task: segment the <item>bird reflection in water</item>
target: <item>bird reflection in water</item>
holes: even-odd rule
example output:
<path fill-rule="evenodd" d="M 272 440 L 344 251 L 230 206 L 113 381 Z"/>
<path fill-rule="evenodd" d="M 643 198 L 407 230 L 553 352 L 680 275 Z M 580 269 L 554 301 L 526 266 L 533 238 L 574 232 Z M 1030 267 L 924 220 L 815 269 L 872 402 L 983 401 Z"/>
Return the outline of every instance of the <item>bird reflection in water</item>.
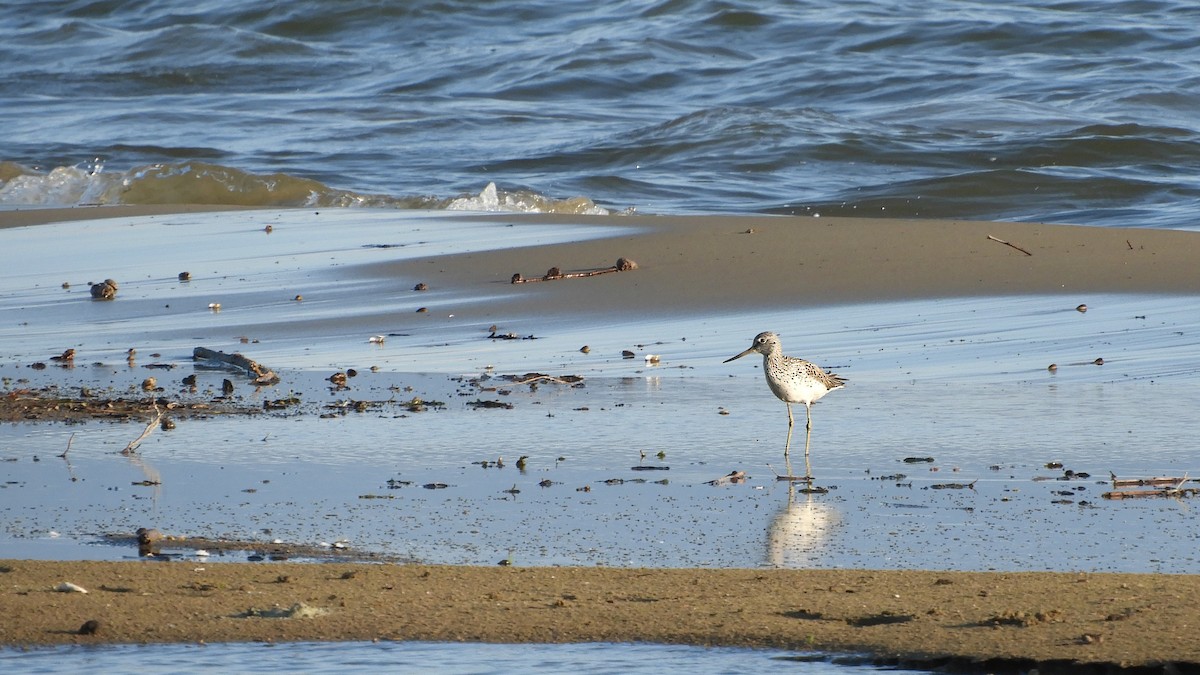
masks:
<path fill-rule="evenodd" d="M 787 502 L 771 521 L 767 539 L 767 565 L 783 568 L 806 568 L 814 566 L 827 551 L 831 535 L 841 521 L 837 510 L 820 499 L 819 495 L 808 493 L 797 495 L 796 483 L 789 483 Z"/>

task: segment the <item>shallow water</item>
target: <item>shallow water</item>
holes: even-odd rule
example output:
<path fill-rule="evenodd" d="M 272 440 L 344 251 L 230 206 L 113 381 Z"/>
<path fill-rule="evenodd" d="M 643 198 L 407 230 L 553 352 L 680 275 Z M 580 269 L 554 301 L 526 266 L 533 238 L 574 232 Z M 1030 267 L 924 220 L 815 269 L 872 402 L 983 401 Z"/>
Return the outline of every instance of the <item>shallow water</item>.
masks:
<path fill-rule="evenodd" d="M 167 254 L 145 281 L 131 278 L 117 303 L 97 303 L 59 285 L 87 255 L 95 226 L 130 250 L 130 269 L 146 267 L 140 256 L 182 236 L 153 218 L 8 230 L 0 236 L 36 248 L 38 237 L 59 237 L 61 256 L 0 280 L 0 306 L 13 321 L 0 335 L 1 375 L 11 387 L 62 381 L 133 394 L 149 372 L 174 391 L 183 375 L 197 373 L 202 400 L 220 388 L 225 373 L 195 369 L 189 355 L 195 344 L 244 353 L 279 370 L 282 383 L 259 391 L 239 384 L 237 399 L 251 407 L 290 394 L 303 399 L 303 412 L 179 422 L 175 431 L 154 433 L 131 459 L 117 454 L 141 429 L 141 423 L 36 424 L 2 427 L 4 548 L 17 557 L 124 558 L 133 550 L 95 543 L 102 534 L 147 527 L 207 537 L 333 543 L 432 563 L 724 567 L 823 567 L 1197 572 L 1189 503 L 1166 500 L 1102 500 L 1110 470 L 1122 476 L 1198 474 L 1193 444 L 1200 321 L 1188 298 L 1127 295 L 966 298 L 668 317 L 514 316 L 512 324 L 540 339 L 496 341 L 470 316 L 404 329 L 381 345 L 368 343 L 370 317 L 395 315 L 393 301 L 374 292 L 339 293 L 338 276 L 374 259 L 374 249 L 345 243 L 347 226 L 376 227 L 376 212 L 258 214 L 285 228 L 290 239 L 264 234 L 255 222 L 203 239 L 225 216 L 189 216 L 189 256 L 206 264 L 187 284 L 170 278 L 181 262 Z M 754 360 L 721 363 L 766 327 L 784 335 L 784 344 L 850 379 L 814 408 L 813 467 L 828 495 L 794 496 L 771 472 L 782 472 L 785 408 L 768 393 Z M 426 213 L 407 224 L 436 232 L 427 248 L 471 251 L 480 223 Z M 504 378 L 532 371 L 582 375 L 584 384 L 521 385 Z M 49 353 L 75 345 L 80 363 L 68 372 L 28 368 Z M 516 227 L 513 240 L 546 241 L 573 235 L 573 227 Z M 299 279 L 314 297 L 336 296 L 328 309 L 277 297 Z M 705 483 L 736 469 L 751 474 L 746 484 L 714 488 Z M 324 379 L 336 368 L 360 372 L 342 391 Z M 414 397 L 444 403 L 413 414 L 399 404 Z M 241 237 L 266 247 L 247 257 L 227 241 Z M 1092 478 L 1060 482 L 1051 460 Z M 202 305 L 214 287 L 227 306 L 217 314 Z M 408 280 L 391 281 L 396 299 L 412 295 Z M 480 400 L 510 404 L 512 409 L 475 409 Z M 347 408 L 350 401 L 376 402 L 363 413 Z M 148 371 L 151 360 L 178 366 L 170 371 Z M 134 366 L 123 359 L 131 344 L 140 350 Z M 933 457 L 933 463 L 905 464 L 907 457 Z M 503 456 L 504 468 L 480 467 Z M 323 321 L 327 310 L 347 319 Z M 69 462 L 57 457 L 70 442 Z"/>
<path fill-rule="evenodd" d="M 515 673 L 553 674 L 581 670 L 591 673 L 639 674 L 734 673 L 765 671 L 849 675 L 879 672 L 909 673 L 918 671 L 862 665 L 852 658 L 831 659 L 823 655 L 766 650 L 630 644 L 513 645 L 381 642 L 377 643 L 332 643 L 181 645 L 73 647 L 21 651 L 0 649 L 0 663 L 8 673 L 85 673 L 142 670 L 159 673 L 179 673 L 209 670 L 220 672 L 302 672 L 314 675 L 362 672 L 471 674 L 476 675 Z"/>
<path fill-rule="evenodd" d="M 142 422 L 0 426 L 0 553 L 34 559 L 138 559 L 133 546 L 104 543 L 103 535 L 153 526 L 172 534 L 332 545 L 426 562 L 461 564 L 886 568 L 1199 572 L 1191 501 L 1101 499 L 1108 471 L 1137 476 L 1197 474 L 1193 417 L 1198 401 L 1197 318 L 1189 298 L 1125 295 L 969 298 L 688 316 L 598 318 L 582 313 L 551 316 L 513 314 L 506 326 L 539 340 L 496 341 L 470 316 L 410 325 L 412 281 L 349 273 L 379 258 L 470 250 L 489 244 L 489 225 L 448 215 L 290 212 L 77 223 L 0 231 L 14 267 L 1 278 L 0 377 L 8 388 L 63 381 L 132 394 L 150 372 L 173 391 L 182 377 L 195 371 L 203 398 L 218 390 L 225 373 L 195 369 L 189 358 L 194 345 L 243 351 L 278 369 L 284 381 L 259 392 L 239 383 L 235 395 L 247 405 L 298 393 L 306 413 L 188 421 L 150 436 L 132 458 L 118 452 L 142 430 Z M 445 672 L 714 672 L 801 668 L 806 672 L 866 672 L 874 668 L 780 652 L 634 645 L 305 644 L 172 646 L 0 650 L 5 672 L 73 672 L 128 669 L 270 671 L 304 666 L 306 672 L 409 668 Z M 749 359 L 722 364 L 764 327 L 780 332 L 791 353 L 803 353 L 851 380 L 814 408 L 813 467 L 828 494 L 804 496 L 775 481 L 768 464 L 780 469 L 786 413 L 762 383 L 760 366 Z M 600 234 L 587 228 L 545 226 L 504 230 L 507 241 L 545 242 Z M 111 273 L 125 278 L 118 303 L 92 303 L 83 282 Z M 584 375 L 584 385 L 516 385 L 502 377 L 532 371 Z M 81 351 L 72 371 L 27 367 L 70 344 Z M 737 468 L 751 474 L 746 484 L 715 487 L 704 483 Z M 177 561 L 246 560 L 245 550 L 206 558 L 176 548 Z M 328 373 L 355 366 L 349 390 L 331 391 Z M 395 404 L 415 396 L 446 405 L 414 414 Z M 508 401 L 514 408 L 474 410 L 468 401 Z M 1063 481 L 1052 460 L 1092 478 Z M 381 403 L 359 414 L 341 406 L 351 399 Z M 266 222 L 287 229 L 287 238 L 263 233 Z M 391 329 L 396 333 L 379 346 L 367 336 Z M 174 277 L 186 263 L 194 279 L 184 285 Z M 178 364 L 172 371 L 147 371 L 156 362 Z M 318 302 L 289 300 L 294 287 Z M 140 350 L 133 366 L 124 360 L 130 345 Z M 406 246 L 371 250 L 362 241 Z M 476 465 L 504 456 L 504 468 Z M 906 457 L 933 457 L 933 463 L 904 463 Z M 635 465 L 670 467 L 659 471 L 633 471 Z"/>
<path fill-rule="evenodd" d="M 531 0 L 386 4 L 305 0 L 263 8 L 205 0 L 166 0 L 150 4 L 62 0 L 0 5 L 0 106 L 7 131 L 0 140 L 0 204 L 210 203 L 331 207 L 341 205 L 512 210 L 773 213 L 1031 220 L 1164 227 L 1194 226 L 1200 189 L 1194 168 L 1200 161 L 1200 8 L 1187 0 L 986 3 L 937 0 L 914 6 L 871 0 L 837 3 L 639 0 L 587 5 Z"/>
<path fill-rule="evenodd" d="M 399 280 L 383 307 L 364 306 L 367 283 L 308 277 L 322 252 L 350 263 L 371 252 L 301 247 L 278 270 L 247 260 L 190 270 L 202 284 L 182 289 L 169 259 L 108 309 L 77 302 L 89 331 L 89 358 L 106 362 L 85 378 L 133 388 L 145 372 L 125 369 L 121 353 L 131 346 L 182 363 L 198 340 L 239 348 L 241 335 L 262 339 L 261 354 L 314 400 L 330 400 L 314 371 L 378 363 L 382 378 L 457 400 L 447 374 L 544 370 L 586 374 L 584 389 L 525 396 L 512 411 L 453 408 L 406 418 L 269 420 L 270 435 L 253 422 L 189 423 L 147 441 L 140 466 L 116 454 L 141 424 L 9 427 L 2 430 L 4 555 L 70 559 L 132 556 L 133 551 L 88 543 L 103 532 L 149 524 L 186 532 L 337 540 L 431 560 L 663 564 L 1158 570 L 1196 572 L 1190 502 L 1105 503 L 1091 482 L 1073 504 L 1052 504 L 1067 486 L 1031 481 L 1052 458 L 1089 472 L 1194 473 L 1195 321 L 1184 298 L 1009 298 L 836 308 L 815 310 L 608 325 L 517 316 L 509 328 L 544 339 L 500 344 L 479 339 L 484 326 L 440 320 L 436 330 L 397 329 L 388 314 L 413 309 L 400 295 L 419 280 Z M 170 202 L 500 210 L 774 213 L 1012 219 L 1131 226 L 1193 227 L 1197 203 L 1200 14 L 1190 2 L 926 3 L 918 14 L 900 3 L 622 2 L 580 8 L 559 2 L 440 3 L 298 2 L 268 10 L 210 1 L 143 3 L 65 2 L 0 4 L 1 206 Z M 638 646 L 325 645 L 128 647 L 0 653 L 6 671 L 262 669 L 373 670 L 436 662 L 449 672 L 557 672 L 568 669 L 680 672 L 787 668 L 779 653 Z M 719 364 L 762 328 L 778 330 L 793 349 L 849 375 L 852 385 L 817 405 L 813 460 L 831 494 L 792 502 L 763 466 L 778 461 L 784 414 L 750 363 Z M 45 267 L 34 277 L 15 277 L 14 266 L 71 241 L 66 236 L 18 254 L 5 236 L 2 314 L 29 322 L 0 325 L 0 356 L 23 364 L 79 337 L 54 309 L 63 283 L 112 274 L 112 265 Z M 630 473 L 641 449 L 666 452 L 671 483 L 594 484 Z M 536 448 L 530 476 L 468 464 L 509 450 L 515 437 Z M 263 289 L 315 287 L 329 297 L 300 315 Z M 401 488 L 395 500 L 358 500 L 385 491 L 389 476 L 448 481 L 445 491 Z M 577 547 L 564 550 L 556 538 L 576 516 L 597 521 Z M 614 356 L 637 343 L 665 356 L 659 369 Z M 756 480 L 723 489 L 698 484 L 734 468 L 746 468 Z M 388 529 L 401 508 L 419 509 L 411 542 Z M 922 490 L 947 476 L 955 483 L 980 478 L 974 491 Z M 548 489 L 523 484 L 518 500 L 500 491 L 544 475 L 561 483 Z M 937 474 L 898 461 L 909 454 L 936 456 Z M 540 531 L 525 526 L 534 507 L 559 515 Z M 870 479 L 896 470 L 912 474 L 912 488 Z M 375 348 L 365 337 L 394 329 L 411 334 Z M 149 471 L 166 478 L 161 490 L 131 487 Z M 723 541 L 713 533 L 735 522 L 747 541 Z M 71 465 L 55 457 L 75 432 Z M 461 523 L 422 517 L 447 508 Z M 312 317 L 353 314 L 349 325 Z M 178 314 L 154 304 L 165 293 Z M 245 241 L 262 230 L 250 216 Z M 577 356 L 585 340 L 597 358 Z"/>

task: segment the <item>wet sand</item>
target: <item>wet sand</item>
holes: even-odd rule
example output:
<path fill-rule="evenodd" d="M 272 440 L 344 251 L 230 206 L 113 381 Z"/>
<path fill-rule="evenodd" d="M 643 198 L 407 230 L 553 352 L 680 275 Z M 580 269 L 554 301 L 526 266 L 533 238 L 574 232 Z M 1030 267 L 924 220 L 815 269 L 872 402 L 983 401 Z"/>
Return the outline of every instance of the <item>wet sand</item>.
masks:
<path fill-rule="evenodd" d="M 95 219 L 147 217 L 145 216 L 169 216 L 184 213 L 211 213 L 249 210 L 244 207 L 216 205 L 165 204 L 167 205 L 121 205 L 88 207 L 24 208 L 8 208 L 0 209 L 0 229 L 37 225 L 42 225 L 60 222 Z"/>
<path fill-rule="evenodd" d="M 11 645 L 241 641 L 408 640 L 508 642 L 652 642 L 868 653 L 880 662 L 928 667 L 949 665 L 987 670 L 1037 666 L 1046 673 L 1092 663 L 1123 667 L 1200 666 L 1200 645 L 1194 640 L 1195 616 L 1191 601 L 1200 590 L 1199 576 L 1105 574 L 828 570 L 688 570 L 474 567 L 270 563 L 128 563 L 3 561 L 3 643 Z M 77 584 L 89 593 L 53 591 L 62 581 Z M 93 635 L 78 631 L 88 620 L 99 623 Z"/>
<path fill-rule="evenodd" d="M 586 216 L 547 214 L 460 214 L 462 219 L 517 226 L 574 224 L 605 228 L 608 235 L 566 243 L 496 249 L 464 255 L 422 257 L 350 267 L 348 274 L 375 277 L 416 276 L 436 288 L 471 286 L 503 295 L 505 311 L 535 308 L 540 314 L 630 312 L 705 312 L 796 304 L 805 306 L 918 298 L 1071 292 L 1200 293 L 1200 279 L 1192 272 L 1200 254 L 1200 232 L 1033 223 L 849 218 L 749 216 Z M 0 229 L 97 218 L 152 216 L 166 223 L 172 214 L 227 210 L 230 217 L 256 223 L 275 211 L 164 205 L 0 211 Z M 567 272 L 609 267 L 624 256 L 640 266 L 633 273 L 604 275 L 582 282 L 571 280 L 503 288 L 515 273 L 538 278 L 553 266 Z M 495 304 L 491 297 L 474 305 L 458 306 L 459 311 Z"/>
<path fill-rule="evenodd" d="M 639 263 L 639 270 L 590 279 L 588 284 L 573 280 L 514 286 L 504 294 L 506 311 L 537 313 L 710 313 L 733 309 L 769 308 L 922 298 L 1047 293 L 1097 292 L 1200 293 L 1200 279 L 1192 271 L 1200 256 L 1200 232 L 1017 223 L 745 216 L 649 217 L 607 217 L 524 215 L 512 217 L 485 216 L 479 218 L 525 223 L 588 223 L 614 227 L 615 236 L 528 249 L 518 248 L 384 264 L 368 268 L 372 275 L 414 274 L 440 285 L 468 283 L 483 285 L 508 282 L 513 273 L 537 277 L 556 265 L 565 271 L 609 266 L 622 256 Z M 989 237 L 1020 247 L 1026 253 Z"/>
<path fill-rule="evenodd" d="M 1000 659 L 1017 666 L 1086 663 L 1147 666 L 1167 662 L 1200 664 L 1190 606 L 1200 575 L 935 572 L 931 571 L 510 568 L 345 565 L 50 562 L 2 562 L 5 585 L 0 642 L 11 645 L 87 642 L 410 639 L 485 641 L 638 641 L 856 651 L 927 665 L 946 657 L 972 662 Z M 709 313 L 740 308 L 929 297 L 1105 291 L 1190 294 L 1200 290 L 1193 263 L 1200 258 L 1200 233 L 1033 224 L 769 217 L 597 218 L 505 214 L 463 217 L 514 223 L 584 223 L 613 228 L 614 236 L 560 244 L 347 267 L 351 274 L 423 278 L 436 287 L 478 288 L 477 296 L 502 294 L 504 314 Z M 640 269 L 587 279 L 509 285 L 512 273 L 535 277 L 553 265 L 568 271 L 607 266 L 622 256 L 636 260 Z M 0 225 L 35 224 L 41 218 L 98 217 L 92 209 L 71 209 L 52 216 L 0 211 Z M 298 602 L 325 612 L 311 618 L 264 617 Z M 457 313 L 487 316 L 494 303 L 467 298 L 451 308 Z M 64 580 L 89 589 L 87 594 L 52 592 Z M 77 634 L 88 619 L 100 622 L 95 636 Z"/>

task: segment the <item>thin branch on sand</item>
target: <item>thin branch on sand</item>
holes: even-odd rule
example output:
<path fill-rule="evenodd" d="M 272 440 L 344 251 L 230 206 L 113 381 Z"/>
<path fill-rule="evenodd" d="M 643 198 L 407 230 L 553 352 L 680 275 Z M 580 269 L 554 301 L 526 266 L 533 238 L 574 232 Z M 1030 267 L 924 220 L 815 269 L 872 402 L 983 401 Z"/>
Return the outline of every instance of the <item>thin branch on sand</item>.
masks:
<path fill-rule="evenodd" d="M 1023 253 L 1028 256 L 1032 256 L 1033 254 L 1027 250 L 1021 247 L 1004 240 L 995 237 L 991 235 L 986 236 L 990 240 L 1003 244 Z"/>
<path fill-rule="evenodd" d="M 563 273 L 559 267 L 552 267 L 542 277 L 525 278 L 519 273 L 513 274 L 509 283 L 516 284 L 564 279 L 581 278 L 616 272 L 633 270 L 639 268 L 636 262 L 623 257 L 618 259 L 612 267 L 576 272 Z"/>

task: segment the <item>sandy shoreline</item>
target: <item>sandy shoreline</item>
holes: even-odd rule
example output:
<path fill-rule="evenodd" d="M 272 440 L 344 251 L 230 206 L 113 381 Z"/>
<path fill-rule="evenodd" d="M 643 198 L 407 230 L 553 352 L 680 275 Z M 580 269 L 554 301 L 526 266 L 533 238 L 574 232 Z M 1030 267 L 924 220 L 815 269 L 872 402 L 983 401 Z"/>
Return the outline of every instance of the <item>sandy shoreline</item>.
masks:
<path fill-rule="evenodd" d="M 1200 280 L 1192 271 L 1200 255 L 1200 232 L 1005 222 L 753 216 L 575 216 L 532 214 L 461 214 L 462 218 L 519 225 L 583 224 L 613 229 L 610 236 L 566 243 L 375 263 L 349 268 L 347 274 L 378 278 L 420 278 L 433 288 L 477 288 L 479 294 L 500 294 L 507 313 L 569 314 L 714 312 L 795 305 L 807 306 L 920 298 L 1057 293 L 1200 293 Z M 113 207 L 0 211 L 0 228 L 109 217 L 159 216 L 165 223 L 171 214 L 222 210 L 191 206 L 121 206 Z M 640 266 L 633 273 L 604 275 L 580 282 L 509 285 L 513 273 L 534 278 L 557 266 L 565 272 L 611 266 L 622 256 L 633 260 Z M 486 313 L 494 303 L 492 297 L 455 306 L 457 313 Z M 250 223 L 268 211 L 234 210 Z"/>
<path fill-rule="evenodd" d="M 15 208 L 0 209 L 0 229 L 49 224 L 60 222 L 107 218 L 127 218 L 151 216 L 166 216 L 184 213 L 209 213 L 248 210 L 244 207 L 216 205 L 168 204 L 166 205 L 120 205 L 87 207 Z"/>
<path fill-rule="evenodd" d="M 1039 666 L 1045 672 L 1087 664 L 1148 668 L 1170 663 L 1200 667 L 1190 600 L 1200 589 L 1199 576 L 1105 574 L 834 570 L 661 570 L 585 568 L 497 568 L 408 565 L 58 562 L 0 561 L 4 586 L 3 643 L 10 645 L 241 641 L 404 640 L 508 642 L 648 642 L 870 653 L 880 661 L 921 666 L 953 665 L 989 669 Z M 88 589 L 86 594 L 53 591 L 63 581 Z M 94 635 L 78 634 L 87 621 L 99 622 Z"/>
<path fill-rule="evenodd" d="M 929 665 L 943 659 L 1066 668 L 1075 662 L 1131 666 L 1200 663 L 1187 601 L 1200 587 L 1198 575 L 932 572 L 928 571 L 515 568 L 349 565 L 141 563 L 8 561 L 0 563 L 5 584 L 0 643 L 8 645 L 87 643 L 397 639 L 525 642 L 634 641 L 868 652 L 882 658 Z M 461 217 L 514 224 L 585 223 L 613 228 L 615 236 L 568 243 L 348 266 L 346 272 L 368 278 L 420 278 L 436 288 L 458 288 L 466 299 L 441 311 L 486 318 L 498 293 L 506 315 L 700 314 L 755 308 L 961 296 L 1086 293 L 1106 292 L 1188 294 L 1200 291 L 1193 264 L 1200 258 L 1200 233 L 1016 223 L 757 217 L 582 217 L 493 214 Z M 65 220 L 213 211 L 194 207 L 117 207 L 101 209 L 0 211 L 0 228 L 37 225 Z M 608 266 L 623 256 L 638 262 L 638 270 L 585 279 L 511 286 L 513 272 L 535 277 L 554 265 L 566 271 Z M 300 602 L 329 612 L 310 619 L 264 618 L 261 614 Z M 64 580 L 89 589 L 89 594 L 54 593 L 52 589 Z M 96 635 L 77 634 L 88 619 L 101 623 Z M 262 227 L 249 215 L 247 229 Z"/>
<path fill-rule="evenodd" d="M 718 216 L 608 218 L 521 216 L 512 222 L 568 222 L 597 223 L 635 230 L 626 235 L 529 249 L 512 249 L 384 266 L 389 273 L 438 271 L 430 283 L 469 280 L 477 283 L 506 282 L 514 271 L 534 277 L 554 265 L 566 270 L 612 265 L 619 256 L 635 260 L 641 267 L 633 273 L 608 275 L 591 280 L 591 293 L 580 284 L 541 284 L 535 299 L 505 298 L 516 303 L 552 303 L 553 312 L 576 307 L 588 312 L 700 312 L 795 305 L 805 306 L 936 297 L 1092 292 L 1188 293 L 1200 292 L 1200 280 L 1191 272 L 1195 260 L 1200 259 L 1200 232 L 1107 228 L 1042 224 L 823 218 L 731 217 Z M 1021 247 L 1032 256 L 991 239 L 989 235 Z"/>

